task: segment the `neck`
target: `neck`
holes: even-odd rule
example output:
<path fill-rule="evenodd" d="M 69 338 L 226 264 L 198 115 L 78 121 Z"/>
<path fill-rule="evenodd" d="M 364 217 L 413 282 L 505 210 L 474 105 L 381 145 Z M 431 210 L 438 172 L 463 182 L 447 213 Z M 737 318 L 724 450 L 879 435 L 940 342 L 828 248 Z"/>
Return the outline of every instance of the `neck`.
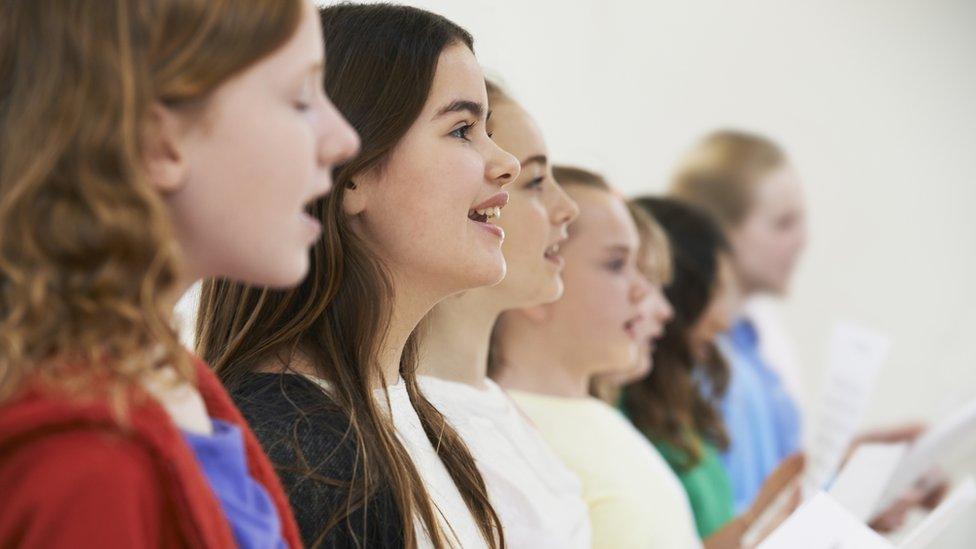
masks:
<path fill-rule="evenodd" d="M 378 386 L 394 384 L 399 380 L 401 359 L 408 339 L 425 315 L 445 296 L 439 293 L 429 291 L 425 285 L 408 283 L 394 277 L 394 290 L 393 305 L 387 330 L 380 347 L 378 358 L 380 379 L 376 380 Z"/>
<path fill-rule="evenodd" d="M 492 293 L 490 288 L 479 288 L 450 297 L 437 304 L 426 317 L 421 346 L 421 358 L 420 373 L 446 380 L 468 384 L 483 389 L 487 376 L 488 359 L 492 330 L 501 311 L 497 305 L 492 306 Z"/>
<path fill-rule="evenodd" d="M 546 344 L 546 337 L 522 323 L 515 323 L 520 325 L 506 326 L 500 335 L 501 345 L 504 349 L 504 363 L 495 379 L 505 389 L 515 390 L 555 396 L 577 398 L 589 396 L 589 386 L 594 369 L 590 368 L 558 353 L 551 352 L 556 346 Z"/>

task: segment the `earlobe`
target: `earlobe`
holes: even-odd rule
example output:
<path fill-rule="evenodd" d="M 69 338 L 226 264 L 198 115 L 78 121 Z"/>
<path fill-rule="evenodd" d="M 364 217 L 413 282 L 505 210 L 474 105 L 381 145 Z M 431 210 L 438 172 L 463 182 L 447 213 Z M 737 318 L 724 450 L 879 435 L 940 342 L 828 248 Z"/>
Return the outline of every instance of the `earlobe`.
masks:
<path fill-rule="evenodd" d="M 163 194 L 175 193 L 184 186 L 188 177 L 188 166 L 180 145 L 180 122 L 176 114 L 166 107 L 157 103 L 152 106 L 150 114 L 150 125 L 143 134 L 142 155 L 147 175 L 151 185 Z"/>
<path fill-rule="evenodd" d="M 358 215 L 365 211 L 367 203 L 367 198 L 364 186 L 353 181 L 349 181 L 343 190 L 342 203 L 342 207 L 343 213 L 347 216 L 353 217 Z"/>

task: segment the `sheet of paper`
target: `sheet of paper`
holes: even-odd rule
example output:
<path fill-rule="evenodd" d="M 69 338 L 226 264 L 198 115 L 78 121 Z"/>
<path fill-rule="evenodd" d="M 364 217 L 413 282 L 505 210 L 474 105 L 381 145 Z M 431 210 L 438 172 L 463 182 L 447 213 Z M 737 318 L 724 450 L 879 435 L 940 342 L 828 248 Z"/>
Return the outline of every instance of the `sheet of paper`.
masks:
<path fill-rule="evenodd" d="M 895 472 L 883 496 L 874 509 L 875 513 L 885 508 L 912 486 L 927 472 L 940 463 L 947 463 L 957 458 L 967 450 L 972 450 L 976 439 L 976 399 L 972 399 L 953 414 L 928 430 L 914 442 Z"/>
<path fill-rule="evenodd" d="M 828 491 L 831 496 L 848 510 L 859 520 L 866 523 L 874 516 L 877 507 L 893 475 L 903 458 L 908 448 L 908 443 L 866 443 L 858 446 L 854 453 L 846 463 Z"/>
<path fill-rule="evenodd" d="M 763 542 L 759 545 L 757 549 L 893 549 L 893 545 L 866 526 L 826 493 L 819 492 L 800 507 L 777 529 Z"/>
<path fill-rule="evenodd" d="M 976 482 L 972 477 L 968 477 L 965 481 L 952 491 L 941 504 L 926 517 L 899 545 L 898 549 L 924 549 L 930 546 L 940 533 L 955 520 L 959 519 L 964 512 L 976 502 Z"/>
<path fill-rule="evenodd" d="M 833 476 L 860 425 L 873 392 L 878 373 L 890 349 L 890 341 L 886 336 L 850 323 L 843 322 L 836 325 L 829 344 L 829 365 L 826 381 L 817 413 L 816 434 L 808 451 L 808 466 L 804 481 L 805 493 L 812 494 L 822 489 Z"/>

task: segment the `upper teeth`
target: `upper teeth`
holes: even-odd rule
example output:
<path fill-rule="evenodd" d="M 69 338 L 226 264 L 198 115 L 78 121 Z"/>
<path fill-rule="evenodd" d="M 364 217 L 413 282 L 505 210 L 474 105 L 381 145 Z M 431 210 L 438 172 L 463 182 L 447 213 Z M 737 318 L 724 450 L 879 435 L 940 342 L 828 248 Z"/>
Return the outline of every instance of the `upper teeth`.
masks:
<path fill-rule="evenodd" d="M 560 248 L 559 244 L 554 244 L 548 248 L 547 253 L 550 255 L 554 255 L 558 253 Z"/>
<path fill-rule="evenodd" d="M 485 216 L 489 218 L 500 218 L 501 212 L 501 207 L 494 207 L 490 208 L 475 210 L 477 214 Z"/>

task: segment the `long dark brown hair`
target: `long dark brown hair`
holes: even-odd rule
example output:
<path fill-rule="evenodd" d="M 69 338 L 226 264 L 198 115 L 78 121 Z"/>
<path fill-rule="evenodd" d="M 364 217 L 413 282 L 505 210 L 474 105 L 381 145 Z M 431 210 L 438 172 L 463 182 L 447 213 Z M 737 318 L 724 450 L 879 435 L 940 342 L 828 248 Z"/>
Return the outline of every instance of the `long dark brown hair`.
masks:
<path fill-rule="evenodd" d="M 728 366 L 714 345 L 709 345 L 705 361 L 697 361 L 692 353 L 688 334 L 707 309 L 717 288 L 720 256 L 729 250 L 721 229 L 704 211 L 672 199 L 644 197 L 632 201 L 653 217 L 664 230 L 670 243 L 673 275 L 664 292 L 674 311 L 674 317 L 653 350 L 653 369 L 646 377 L 627 386 L 623 392 L 623 406 L 636 427 L 653 440 L 666 442 L 677 448 L 684 457 L 683 468 L 694 467 L 703 457 L 698 436 L 724 450 L 729 442 L 721 415 L 717 408 L 719 400 L 726 392 L 730 376 Z"/>
<path fill-rule="evenodd" d="M 416 547 L 415 515 L 420 518 L 438 548 L 447 544 L 420 475 L 373 396 L 375 380 L 380 379 L 378 355 L 390 319 L 394 288 L 383 263 L 351 226 L 340 205 L 355 175 L 382 165 L 422 111 L 428 96 L 441 52 L 454 43 L 472 48 L 473 39 L 466 31 L 441 16 L 407 6 L 342 4 L 321 9 L 326 51 L 326 93 L 361 136 L 361 153 L 335 171 L 333 192 L 313 205 L 310 212 L 323 223 L 323 238 L 312 247 L 309 275 L 299 287 L 285 291 L 256 288 L 221 280 L 204 282 L 197 322 L 196 348 L 230 388 L 261 365 L 277 360 L 287 369 L 297 356 L 308 361 L 333 390 L 322 396 L 347 414 L 357 449 L 357 463 L 344 512 L 325 525 L 319 539 L 364 506 L 382 486 L 392 492 L 401 516 L 405 546 Z M 399 366 L 411 401 L 430 440 L 460 492 L 489 546 L 504 547 L 501 524 L 488 499 L 484 482 L 461 438 L 421 393 L 416 382 L 417 343 L 415 333 L 408 339 Z M 309 464 L 308 473 L 317 482 L 337 482 L 312 476 L 316 464 Z M 285 441 L 297 448 L 297 440 Z"/>
<path fill-rule="evenodd" d="M 28 378 L 42 377 L 80 396 L 89 396 L 93 379 L 108 380 L 112 396 L 122 397 L 126 389 L 149 370 L 165 364 L 173 368 L 180 379 L 195 382 L 192 365 L 175 332 L 171 317 L 181 259 L 165 202 L 148 180 L 143 159 L 143 136 L 151 129 L 153 104 L 161 103 L 175 109 L 205 104 L 209 94 L 221 84 L 284 44 L 300 23 L 300 0 L 219 2 L 112 0 L 32 0 L 1 3 L 0 12 L 0 403 L 17 391 Z M 84 368 L 62 368 L 66 364 L 85 364 Z"/>

